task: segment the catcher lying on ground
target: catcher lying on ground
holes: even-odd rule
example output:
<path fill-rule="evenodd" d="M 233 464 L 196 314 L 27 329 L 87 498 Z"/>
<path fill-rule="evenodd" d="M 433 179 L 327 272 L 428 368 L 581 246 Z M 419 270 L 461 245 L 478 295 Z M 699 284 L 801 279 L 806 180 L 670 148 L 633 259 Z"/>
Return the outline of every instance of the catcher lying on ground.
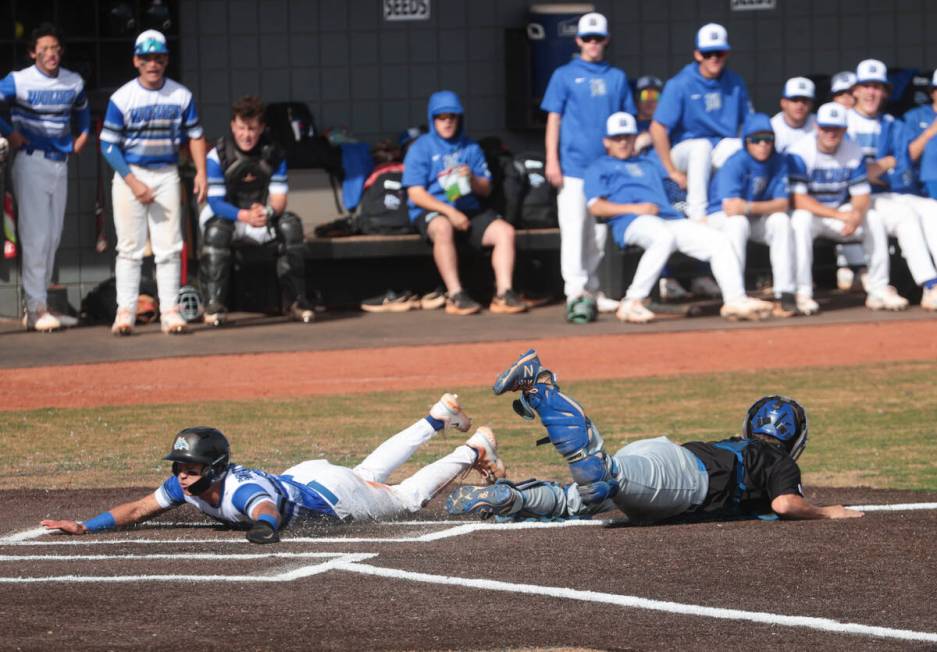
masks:
<path fill-rule="evenodd" d="M 392 472 L 408 460 L 417 449 L 445 427 L 452 427 L 466 433 L 472 423 L 453 394 L 444 394 L 425 417 L 385 441 L 360 464 L 352 469 L 331 464 L 325 459 L 305 461 L 277 475 L 231 463 L 228 441 L 219 430 L 202 426 L 184 429 L 175 436 L 171 452 L 163 458 L 172 462 L 172 474 L 155 492 L 137 500 L 119 505 L 85 522 L 46 519 L 40 523 L 50 530 L 59 530 L 68 534 L 84 534 L 137 523 L 187 503 L 219 522 L 248 530 L 247 539 L 254 543 L 272 543 L 279 540 L 278 531 L 295 522 L 309 521 L 389 520 L 418 510 L 454 479 L 474 468 L 492 482 L 505 476 L 504 464 L 497 457 L 495 437 L 489 428 L 480 427 L 466 442 L 441 459 L 424 467 L 397 485 L 383 484 Z"/>
<path fill-rule="evenodd" d="M 535 351 L 529 350 L 500 376 L 493 387 L 495 395 L 517 390 L 521 393 L 513 408 L 527 420 L 539 415 L 548 435 L 547 439 L 568 462 L 574 483 L 565 485 L 546 481 L 528 481 L 516 485 L 502 480 L 491 486 L 465 486 L 455 489 L 448 498 L 447 509 L 451 514 L 477 513 L 484 518 L 495 516 L 519 518 L 567 518 L 619 509 L 631 522 L 652 522 L 690 513 L 729 515 L 774 513 L 783 518 L 801 519 L 854 518 L 864 513 L 838 505 L 823 507 L 815 506 L 803 497 L 800 470 L 795 462 L 807 444 L 808 426 L 806 411 L 794 400 L 780 396 L 765 396 L 754 403 L 748 411 L 741 436 L 714 442 L 693 442 L 678 446 L 664 437 L 635 441 L 611 456 L 606 453 L 601 436 L 578 403 L 560 392 L 554 373 L 542 367 Z"/>

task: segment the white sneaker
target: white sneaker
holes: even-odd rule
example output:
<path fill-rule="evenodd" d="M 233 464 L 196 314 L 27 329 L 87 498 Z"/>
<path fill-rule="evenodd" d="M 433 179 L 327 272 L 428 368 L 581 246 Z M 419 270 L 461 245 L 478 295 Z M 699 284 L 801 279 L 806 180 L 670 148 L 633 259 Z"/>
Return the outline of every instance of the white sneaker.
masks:
<path fill-rule="evenodd" d="M 466 445 L 475 450 L 477 457 L 472 467 L 480 472 L 489 484 L 494 484 L 497 479 L 506 477 L 506 469 L 504 464 L 498 457 L 496 451 L 496 438 L 490 427 L 482 426 L 466 441 Z"/>
<path fill-rule="evenodd" d="M 616 313 L 616 317 L 621 321 L 631 323 L 647 323 L 651 321 L 655 318 L 655 314 L 644 306 L 641 300 L 637 299 L 629 299 L 625 298 L 620 303 L 620 305 Z"/>
<path fill-rule="evenodd" d="M 614 313 L 619 309 L 620 302 L 610 298 L 603 292 L 598 292 L 595 296 L 596 305 L 599 313 Z"/>
<path fill-rule="evenodd" d="M 78 319 L 66 314 L 54 313 L 54 317 L 58 320 L 63 328 L 69 328 L 74 327 L 78 325 Z"/>
<path fill-rule="evenodd" d="M 722 296 L 720 288 L 713 278 L 708 277 L 699 277 L 692 279 L 690 291 L 695 295 L 710 298 L 719 298 Z"/>
<path fill-rule="evenodd" d="M 28 311 L 24 314 L 23 321 L 24 327 L 28 330 L 34 330 L 40 332 L 52 332 L 62 329 L 63 325 L 57 317 L 43 308 L 34 312 Z"/>
<path fill-rule="evenodd" d="M 921 301 L 921 308 L 930 311 L 937 311 L 937 286 L 925 290 L 924 288 Z"/>
<path fill-rule="evenodd" d="M 769 317 L 774 309 L 774 303 L 746 296 L 739 299 L 723 304 L 720 310 L 720 315 L 724 318 L 730 321 L 760 321 Z"/>
<path fill-rule="evenodd" d="M 908 300 L 898 294 L 896 289 L 892 286 L 886 286 L 883 290 L 876 292 L 870 292 L 867 296 L 865 304 L 868 309 L 875 310 L 899 311 L 907 309 L 909 305 Z"/>
<path fill-rule="evenodd" d="M 445 393 L 440 398 L 431 408 L 429 412 L 430 416 L 444 422 L 446 428 L 452 427 L 462 432 L 467 432 L 471 425 L 471 418 L 464 413 L 459 402 L 457 394 Z"/>
<path fill-rule="evenodd" d="M 840 267 L 837 269 L 836 278 L 837 287 L 840 291 L 849 292 L 852 288 L 855 278 L 855 273 L 850 267 Z"/>
<path fill-rule="evenodd" d="M 679 301 L 687 299 L 690 295 L 676 279 L 670 278 L 661 278 L 659 281 L 659 292 L 661 300 L 665 302 L 670 301 Z"/>
<path fill-rule="evenodd" d="M 820 310 L 819 304 L 811 297 L 805 294 L 798 293 L 795 299 L 797 308 L 800 313 L 805 316 L 816 315 Z"/>
<path fill-rule="evenodd" d="M 127 336 L 132 335 L 135 322 L 135 315 L 131 310 L 124 308 L 120 308 L 117 312 L 111 331 L 113 335 Z"/>
<path fill-rule="evenodd" d="M 165 312 L 162 312 L 160 316 L 161 329 L 163 333 L 173 335 L 189 333 L 188 323 L 181 317 L 177 308 L 173 308 Z"/>

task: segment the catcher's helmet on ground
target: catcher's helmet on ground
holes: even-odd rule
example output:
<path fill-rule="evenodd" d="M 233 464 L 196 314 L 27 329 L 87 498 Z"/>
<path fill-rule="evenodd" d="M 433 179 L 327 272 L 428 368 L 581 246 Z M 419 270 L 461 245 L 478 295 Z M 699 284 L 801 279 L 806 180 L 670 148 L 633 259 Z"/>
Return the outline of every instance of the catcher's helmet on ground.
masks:
<path fill-rule="evenodd" d="M 181 287 L 178 293 L 177 300 L 180 316 L 187 322 L 191 322 L 195 321 L 201 317 L 203 313 L 203 305 L 199 291 L 193 286 L 188 285 Z"/>
<path fill-rule="evenodd" d="M 778 395 L 761 397 L 750 407 L 743 424 L 742 437 L 748 439 L 755 435 L 767 436 L 779 440 L 789 452 L 795 461 L 806 447 L 808 436 L 808 422 L 806 412 L 798 402 L 790 398 Z"/>
<path fill-rule="evenodd" d="M 213 482 L 222 478 L 228 467 L 230 456 L 230 448 L 226 437 L 217 429 L 204 426 L 197 426 L 184 429 L 175 436 L 172 449 L 163 459 L 173 462 L 173 473 L 178 475 L 180 463 L 195 463 L 205 465 L 201 478 L 188 489 L 194 495 L 198 495 L 208 489 Z"/>

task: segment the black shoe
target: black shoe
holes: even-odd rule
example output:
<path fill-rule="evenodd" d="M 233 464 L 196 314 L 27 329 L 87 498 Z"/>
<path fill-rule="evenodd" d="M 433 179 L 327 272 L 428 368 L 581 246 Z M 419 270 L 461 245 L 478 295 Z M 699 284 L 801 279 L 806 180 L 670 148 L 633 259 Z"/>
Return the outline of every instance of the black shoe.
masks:
<path fill-rule="evenodd" d="M 512 289 L 508 289 L 504 293 L 493 298 L 489 308 L 492 313 L 507 314 L 515 314 L 527 311 L 528 307 L 527 303 Z"/>
<path fill-rule="evenodd" d="M 481 311 L 481 305 L 470 297 L 465 291 L 461 291 L 448 298 L 445 309 L 447 314 L 460 315 L 468 315 L 475 314 Z"/>
<path fill-rule="evenodd" d="M 398 293 L 392 290 L 388 290 L 385 294 L 366 299 L 361 304 L 361 309 L 368 312 L 404 312 L 420 308 L 420 298 L 408 291 Z"/>

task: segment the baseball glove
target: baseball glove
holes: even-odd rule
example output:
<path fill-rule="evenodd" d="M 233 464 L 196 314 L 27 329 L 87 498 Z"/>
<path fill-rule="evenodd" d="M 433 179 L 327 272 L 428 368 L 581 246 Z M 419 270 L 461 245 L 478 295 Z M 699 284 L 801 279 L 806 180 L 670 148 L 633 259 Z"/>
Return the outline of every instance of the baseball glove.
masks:
<path fill-rule="evenodd" d="M 148 324 L 154 321 L 158 315 L 158 302 L 153 296 L 141 293 L 138 297 L 136 315 L 136 324 Z"/>

